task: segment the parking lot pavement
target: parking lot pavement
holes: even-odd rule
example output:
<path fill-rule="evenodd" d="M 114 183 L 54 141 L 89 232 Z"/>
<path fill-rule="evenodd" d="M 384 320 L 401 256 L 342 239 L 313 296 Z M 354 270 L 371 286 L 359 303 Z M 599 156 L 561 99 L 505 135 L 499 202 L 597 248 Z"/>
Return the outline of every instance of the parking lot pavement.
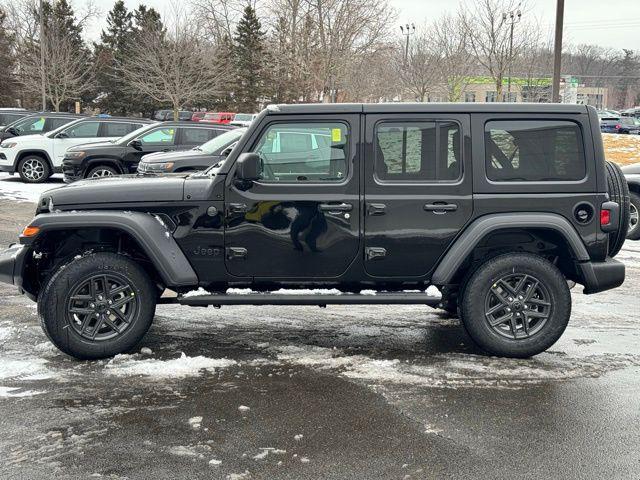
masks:
<path fill-rule="evenodd" d="M 627 280 L 621 289 L 586 297 L 575 288 L 572 320 L 563 338 L 549 351 L 529 360 L 509 360 L 483 356 L 471 346 L 458 322 L 426 307 L 232 307 L 219 310 L 160 306 L 153 326 L 136 353 L 98 362 L 78 362 L 53 349 L 40 329 L 34 305 L 9 286 L 0 286 L 0 478 L 50 479 L 125 478 L 393 479 L 466 478 L 637 478 L 640 467 L 640 347 L 637 283 L 640 278 L 640 243 L 628 243 L 619 257 L 627 263 Z M 33 204 L 0 200 L 0 244 L 9 244 L 33 213 Z"/>

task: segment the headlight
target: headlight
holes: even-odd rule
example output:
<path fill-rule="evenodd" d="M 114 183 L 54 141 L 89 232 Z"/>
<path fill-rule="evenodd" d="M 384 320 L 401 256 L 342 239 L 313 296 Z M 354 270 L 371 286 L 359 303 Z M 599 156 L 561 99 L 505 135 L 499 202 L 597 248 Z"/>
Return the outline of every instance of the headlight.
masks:
<path fill-rule="evenodd" d="M 174 162 L 166 162 L 162 163 L 145 163 L 140 165 L 144 165 L 143 170 L 147 171 L 156 172 L 163 172 L 168 171 L 172 169 L 174 165 Z"/>
<path fill-rule="evenodd" d="M 67 151 L 65 154 L 65 158 L 72 159 L 78 159 L 83 158 L 86 154 L 86 152 L 82 151 Z"/>
<path fill-rule="evenodd" d="M 0 148 L 13 148 L 18 144 L 15 142 L 3 142 L 0 144 Z"/>

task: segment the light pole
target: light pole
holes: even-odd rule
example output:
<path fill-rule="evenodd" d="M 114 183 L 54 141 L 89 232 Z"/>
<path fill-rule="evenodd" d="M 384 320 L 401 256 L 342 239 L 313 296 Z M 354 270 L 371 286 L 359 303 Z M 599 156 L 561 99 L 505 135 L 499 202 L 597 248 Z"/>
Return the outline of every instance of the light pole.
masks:
<path fill-rule="evenodd" d="M 401 24 L 400 28 L 402 33 L 406 38 L 406 42 L 404 56 L 404 63 L 406 66 L 407 58 L 408 60 L 409 41 L 409 37 L 414 34 L 415 34 L 415 26 L 412 22 L 411 24 L 407 23 L 407 24 L 403 26 Z"/>
<path fill-rule="evenodd" d="M 561 63 L 564 12 L 564 0 L 557 0 L 555 34 L 554 45 L 554 67 L 552 85 L 552 103 L 560 103 L 560 85 Z"/>
<path fill-rule="evenodd" d="M 513 44 L 514 28 L 515 24 L 520 22 L 523 13 L 519 10 L 503 13 L 503 23 L 508 23 L 510 26 L 510 36 L 509 51 L 508 74 L 508 79 L 507 98 L 509 102 L 511 98 L 511 76 L 513 57 Z"/>

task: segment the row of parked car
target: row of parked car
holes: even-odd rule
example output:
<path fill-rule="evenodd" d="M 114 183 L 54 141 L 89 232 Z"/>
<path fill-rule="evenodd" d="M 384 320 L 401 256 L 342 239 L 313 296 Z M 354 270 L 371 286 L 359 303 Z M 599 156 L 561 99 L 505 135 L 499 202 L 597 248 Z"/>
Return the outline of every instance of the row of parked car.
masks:
<path fill-rule="evenodd" d="M 178 112 L 178 119 L 181 121 L 188 121 L 219 124 L 227 124 L 248 127 L 258 114 L 252 113 L 214 112 L 204 112 L 200 111 L 194 112 L 186 110 L 182 110 Z M 154 115 L 154 119 L 158 121 L 169 121 L 174 120 L 174 114 L 173 110 L 157 110 Z"/>
<path fill-rule="evenodd" d="M 164 173 L 203 170 L 216 163 L 230 151 L 246 129 L 235 125 L 206 122 L 160 122 L 139 118 L 99 116 L 86 116 L 58 113 L 27 114 L 0 130 L 0 171 L 19 175 L 22 180 L 29 183 L 44 183 L 52 174 L 62 172 L 67 183 L 82 179 L 133 173 Z"/>
<path fill-rule="evenodd" d="M 640 109 L 631 109 L 620 112 L 613 110 L 602 110 L 598 111 L 598 116 L 600 120 L 600 128 L 603 133 L 631 134 L 635 135 L 640 134 Z"/>

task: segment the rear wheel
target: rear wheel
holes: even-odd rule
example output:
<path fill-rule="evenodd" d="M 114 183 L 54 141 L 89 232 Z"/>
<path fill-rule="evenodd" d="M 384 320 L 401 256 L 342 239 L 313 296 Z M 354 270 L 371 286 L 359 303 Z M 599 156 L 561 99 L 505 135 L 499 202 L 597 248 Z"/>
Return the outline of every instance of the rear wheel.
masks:
<path fill-rule="evenodd" d="M 111 253 L 101 252 L 81 257 L 61 267 L 51 278 L 39 296 L 38 305 L 42 327 L 49 339 L 63 352 L 80 359 L 93 359 L 109 357 L 130 350 L 141 340 L 150 326 L 154 315 L 157 296 L 155 286 L 141 266 L 127 257 Z"/>
<path fill-rule="evenodd" d="M 640 239 L 640 195 L 634 192 L 630 192 L 630 203 L 629 226 L 626 238 L 632 240 L 636 240 Z"/>
<path fill-rule="evenodd" d="M 618 228 L 609 234 L 609 256 L 614 257 L 619 252 L 623 245 L 628 232 L 630 217 L 630 199 L 628 185 L 623 173 L 617 164 L 608 161 L 606 162 L 608 190 L 610 200 L 619 204 L 620 208 L 620 218 Z"/>
<path fill-rule="evenodd" d="M 29 183 L 41 183 L 47 180 L 51 175 L 51 169 L 46 159 L 37 155 L 28 155 L 20 160 L 18 167 L 18 173 L 23 181 Z"/>
<path fill-rule="evenodd" d="M 569 321 L 571 309 L 571 299 L 566 280 L 558 268 L 544 258 L 530 254 L 505 254 L 487 261 L 476 270 L 467 283 L 460 302 L 461 320 L 467 332 L 474 342 L 488 353 L 504 357 L 525 358 L 542 352 L 550 347 L 560 338 Z"/>
<path fill-rule="evenodd" d="M 86 178 L 96 178 L 109 177 L 119 175 L 119 172 L 115 168 L 108 166 L 98 166 L 91 169 L 88 173 Z"/>

